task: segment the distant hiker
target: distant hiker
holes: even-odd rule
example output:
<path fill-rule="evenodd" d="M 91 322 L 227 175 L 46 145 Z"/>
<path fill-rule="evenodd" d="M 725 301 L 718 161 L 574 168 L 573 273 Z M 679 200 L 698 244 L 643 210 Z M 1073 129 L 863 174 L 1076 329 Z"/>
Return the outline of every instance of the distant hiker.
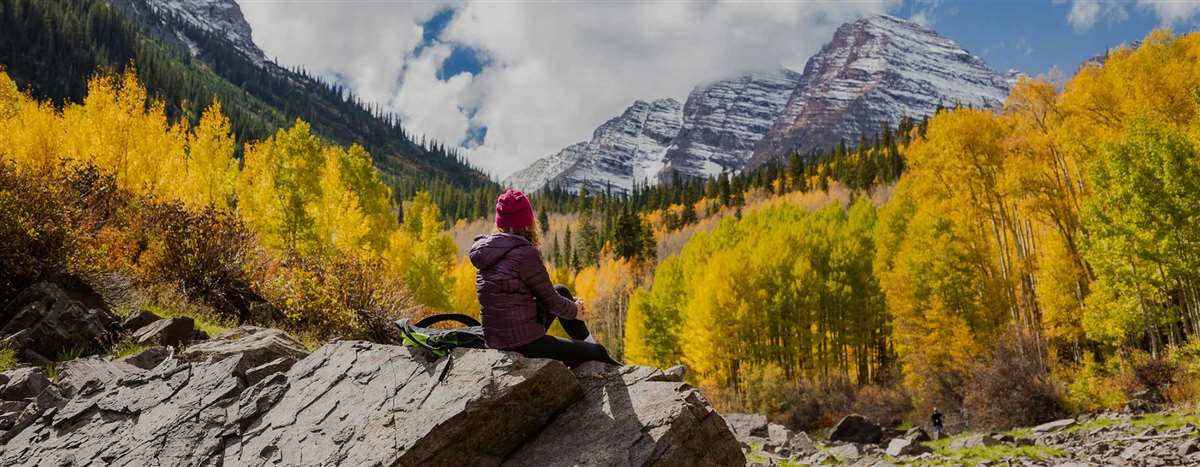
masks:
<path fill-rule="evenodd" d="M 933 437 L 935 440 L 940 439 L 943 429 L 943 416 L 935 406 L 931 415 L 931 421 L 933 432 Z"/>
<path fill-rule="evenodd" d="M 491 348 L 514 351 L 530 358 L 550 358 L 562 361 L 572 368 L 586 361 L 599 361 L 611 364 L 619 364 L 611 358 L 605 348 L 595 342 L 583 321 L 575 319 L 584 306 L 582 299 L 575 299 L 564 285 L 553 286 L 538 249 L 538 232 L 532 205 L 521 191 L 509 190 L 500 196 L 496 205 L 495 233 L 477 237 L 469 253 L 470 260 L 478 270 L 476 281 L 486 344 Z M 563 339 L 545 334 L 557 317 L 571 339 Z"/>

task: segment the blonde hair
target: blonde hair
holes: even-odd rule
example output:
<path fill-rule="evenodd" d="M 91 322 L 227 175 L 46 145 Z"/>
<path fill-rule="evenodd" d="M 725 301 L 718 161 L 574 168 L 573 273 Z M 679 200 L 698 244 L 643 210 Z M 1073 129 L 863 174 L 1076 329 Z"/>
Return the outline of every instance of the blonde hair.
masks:
<path fill-rule="evenodd" d="M 521 236 L 535 246 L 540 246 L 539 224 L 535 217 L 534 223 L 526 227 L 518 229 L 502 228 L 497 227 L 496 232 Z"/>

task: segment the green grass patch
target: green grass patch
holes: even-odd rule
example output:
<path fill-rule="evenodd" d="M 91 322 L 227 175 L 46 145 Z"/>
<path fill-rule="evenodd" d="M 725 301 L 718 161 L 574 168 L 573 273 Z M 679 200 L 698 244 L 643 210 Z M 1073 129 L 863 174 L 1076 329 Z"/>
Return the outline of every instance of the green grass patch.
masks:
<path fill-rule="evenodd" d="M 1154 428 L 1161 431 L 1171 430 L 1189 424 L 1200 426 L 1200 415 L 1194 411 L 1184 410 L 1172 410 L 1174 411 L 1149 413 L 1142 416 L 1131 421 L 1131 426 L 1136 429 L 1140 430 L 1148 428 Z"/>
<path fill-rule="evenodd" d="M 150 345 L 142 344 L 135 341 L 132 336 L 127 335 L 109 350 L 108 355 L 114 358 L 121 358 L 137 354 L 151 347 Z"/>
<path fill-rule="evenodd" d="M 0 348 L 0 372 L 7 371 L 21 367 L 21 363 L 16 356 L 16 352 L 14 349 L 6 348 Z"/>
<path fill-rule="evenodd" d="M 1063 433 L 1087 432 L 1101 428 L 1113 426 L 1120 424 L 1120 420 L 1109 418 L 1096 418 L 1075 425 L 1062 430 Z"/>
<path fill-rule="evenodd" d="M 45 367 L 44 371 L 46 376 L 49 380 L 53 382 L 57 382 L 60 378 L 61 374 L 60 362 L 52 363 Z"/>
<path fill-rule="evenodd" d="M 1028 446 L 1015 446 L 1001 445 L 955 449 L 950 449 L 949 444 L 952 440 L 960 437 L 974 435 L 974 433 L 967 434 L 926 443 L 939 457 L 928 461 L 916 461 L 913 465 L 974 465 L 984 462 L 994 462 L 1005 459 L 1019 459 L 1042 460 L 1061 456 L 1065 453 L 1059 448 L 1038 445 Z"/>
<path fill-rule="evenodd" d="M 80 346 L 75 346 L 61 351 L 56 355 L 54 360 L 57 362 L 67 362 L 79 358 L 87 353 L 85 348 Z"/>
<path fill-rule="evenodd" d="M 1016 438 L 1032 438 L 1034 433 L 1032 428 L 1028 427 L 1022 427 L 1010 430 L 1004 433 Z"/>

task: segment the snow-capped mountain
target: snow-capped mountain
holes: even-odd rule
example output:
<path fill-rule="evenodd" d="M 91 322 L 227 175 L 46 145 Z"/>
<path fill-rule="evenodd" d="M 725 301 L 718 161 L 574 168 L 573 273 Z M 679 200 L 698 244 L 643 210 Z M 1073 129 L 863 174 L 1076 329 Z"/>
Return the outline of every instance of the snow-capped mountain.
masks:
<path fill-rule="evenodd" d="M 666 180 L 674 173 L 692 177 L 704 177 L 747 169 L 796 151 L 807 154 L 832 147 L 843 139 L 852 146 L 862 135 L 873 136 L 885 125 L 895 127 L 904 116 L 918 118 L 934 113 L 939 106 L 966 105 L 991 108 L 1000 107 L 1018 73 L 999 74 L 951 40 L 917 24 L 889 16 L 873 16 L 840 26 L 829 43 L 809 60 L 802 75 L 784 68 L 772 73 L 755 73 L 700 86 L 692 90 L 682 110 L 681 123 L 659 125 L 650 137 L 637 123 L 650 104 L 640 101 L 596 130 L 591 142 L 578 143 L 539 161 L 505 180 L 509 185 L 531 191 L 556 184 L 574 190 L 588 185 L 592 189 L 609 185 L 618 190 L 629 190 L 634 182 Z"/>
<path fill-rule="evenodd" d="M 808 61 L 802 78 L 784 110 L 766 136 L 759 143 L 749 164 L 751 168 L 794 151 L 804 154 L 833 146 L 843 139 L 852 143 L 862 134 L 871 135 L 879 131 L 882 125 L 895 126 L 903 116 L 916 117 L 932 114 L 940 106 L 966 105 L 992 108 L 1001 106 L 1008 93 L 1009 85 L 1006 77 L 992 70 L 979 58 L 970 54 L 953 41 L 915 23 L 888 16 L 873 16 L 843 25 L 836 32 L 832 40 Z"/>
<path fill-rule="evenodd" d="M 766 135 L 799 82 L 801 75 L 787 68 L 771 73 L 754 73 L 697 87 L 690 94 L 683 108 L 683 126 L 665 155 L 666 165 L 659 178 L 669 177 L 673 171 L 688 177 L 705 177 L 723 172 L 741 170 L 753 153 L 756 143 Z"/>
<path fill-rule="evenodd" d="M 175 17 L 199 29 L 222 37 L 237 49 L 259 64 L 266 61 L 265 55 L 253 41 L 251 27 L 244 17 L 236 0 L 145 0 L 146 4 L 157 14 Z M 182 32 L 176 31 L 178 38 L 189 45 L 195 55 L 196 51 L 191 41 Z"/>
<path fill-rule="evenodd" d="M 625 110 L 621 116 L 611 119 L 596 129 L 591 140 L 574 144 L 512 175 L 504 181 L 507 186 L 533 192 L 554 183 L 575 190 L 586 187 L 592 190 L 610 189 L 626 193 L 632 189 L 634 182 L 643 182 L 656 176 L 663 167 L 664 156 L 671 141 L 679 132 L 682 123 L 680 102 L 668 98 L 648 102 L 639 100 Z"/>

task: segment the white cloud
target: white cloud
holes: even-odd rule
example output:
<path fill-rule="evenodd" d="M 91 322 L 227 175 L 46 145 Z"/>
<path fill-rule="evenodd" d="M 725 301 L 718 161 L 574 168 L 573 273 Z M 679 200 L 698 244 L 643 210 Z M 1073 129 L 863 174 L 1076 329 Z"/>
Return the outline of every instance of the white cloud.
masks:
<path fill-rule="evenodd" d="M 1128 19 L 1129 13 L 1126 0 L 1070 0 L 1072 4 L 1067 17 L 1068 22 L 1076 32 L 1086 31 L 1092 28 L 1098 20 L 1102 18 L 1112 22 L 1120 22 Z M 1168 26 L 1184 24 L 1194 19 L 1200 12 L 1200 0 L 1136 0 L 1136 6 L 1140 9 L 1154 14 L 1162 24 Z M 1068 0 L 1054 0 L 1055 4 L 1065 4 Z"/>
<path fill-rule="evenodd" d="M 1167 25 L 1171 25 L 1180 24 L 1189 21 L 1200 13 L 1200 1 L 1190 0 L 1137 0 L 1138 7 L 1154 12 L 1163 23 Z"/>
<path fill-rule="evenodd" d="M 339 76 L 346 79 L 351 90 L 367 100 L 380 103 L 387 102 L 397 92 L 398 80 L 408 55 L 421 41 L 422 30 L 420 25 L 449 3 L 423 2 L 284 0 L 237 0 L 252 28 L 254 41 L 270 57 L 277 57 L 280 63 L 288 66 L 300 65 L 311 72 L 330 77 Z"/>
<path fill-rule="evenodd" d="M 595 127 L 619 113 L 634 100 L 664 97 L 684 98 L 694 85 L 750 71 L 785 65 L 800 70 L 809 56 L 821 47 L 839 25 L 865 14 L 883 13 L 898 4 L 895 0 L 872 2 L 570 2 L 457 2 L 455 15 L 436 44 L 417 55 L 413 51 L 420 40 L 420 25 L 446 4 L 368 0 L 336 4 L 256 2 L 241 0 L 258 42 L 269 55 L 328 74 L 339 72 L 348 77 L 355 92 L 386 104 L 405 117 L 409 128 L 457 144 L 471 127 L 488 127 L 485 143 L 466 152 L 474 163 L 502 177 L 577 141 L 588 139 Z M 453 45 L 470 46 L 488 57 L 488 64 L 476 77 L 464 74 L 445 82 L 437 80 L 437 70 Z"/>

